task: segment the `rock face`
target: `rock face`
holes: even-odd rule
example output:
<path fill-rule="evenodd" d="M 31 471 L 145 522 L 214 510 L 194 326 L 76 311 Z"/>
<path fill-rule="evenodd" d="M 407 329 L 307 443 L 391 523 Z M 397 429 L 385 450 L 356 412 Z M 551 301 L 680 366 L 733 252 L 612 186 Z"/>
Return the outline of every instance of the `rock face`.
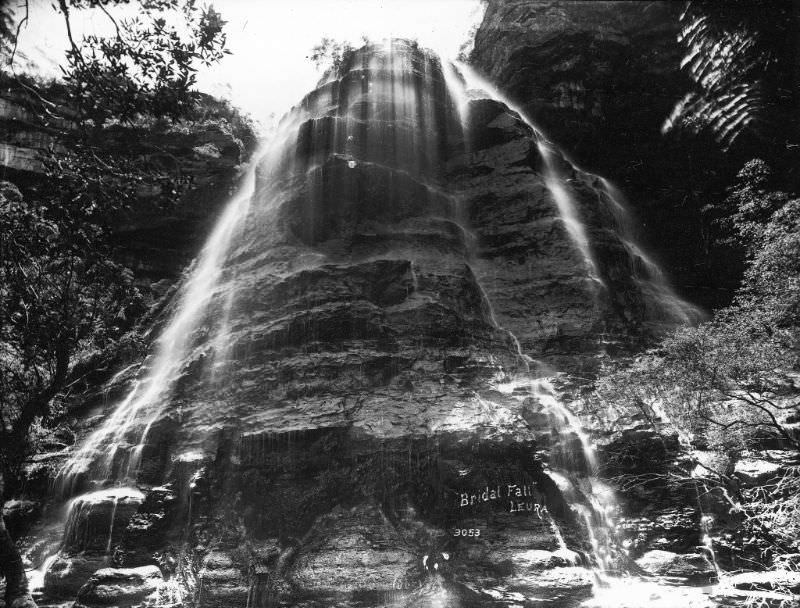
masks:
<path fill-rule="evenodd" d="M 620 162 L 647 162 L 658 153 L 654 150 L 646 157 L 641 156 L 657 136 L 685 81 L 678 68 L 683 53 L 677 41 L 681 7 L 671 2 L 638 3 L 606 1 L 559 2 L 548 0 L 516 0 L 508 1 L 489 1 L 483 21 L 477 32 L 471 60 L 514 98 L 520 101 L 533 117 L 554 139 L 576 155 L 581 162 L 606 174 Z"/>
<path fill-rule="evenodd" d="M 580 164 L 617 182 L 628 195 L 643 226 L 645 241 L 665 264 L 684 294 L 708 307 L 724 302 L 738 276 L 731 251 L 717 252 L 721 259 L 709 258 L 704 246 L 699 208 L 710 199 L 723 197 L 727 182 L 746 159 L 726 157 L 716 153 L 712 142 L 665 136 L 660 131 L 675 104 L 684 96 L 690 85 L 680 66 L 684 51 L 678 42 L 680 3 L 664 1 L 646 2 L 606 1 L 490 0 L 476 36 L 470 61 L 528 113 L 544 132 Z"/>
<path fill-rule="evenodd" d="M 73 598 L 97 569 L 109 565 L 113 551 L 118 547 L 124 537 L 128 523 L 141 506 L 144 496 L 138 490 L 130 488 L 117 488 L 90 493 L 72 500 L 68 507 L 68 514 L 58 556 L 44 575 L 44 591 L 50 598 Z"/>
<path fill-rule="evenodd" d="M 648 291 L 654 283 L 618 225 L 607 190 L 538 138 L 522 118 L 497 101 L 474 99 L 460 113 L 453 96 L 464 84 L 447 80 L 438 58 L 404 41 L 356 50 L 285 118 L 276 143 L 252 175 L 252 191 L 232 200 L 201 254 L 151 357 L 130 391 L 73 455 L 63 486 L 77 491 L 124 480 L 145 488 L 119 539 L 109 531 L 105 551 L 122 570 L 102 570 L 80 591 L 83 604 L 101 601 L 104 588 L 120 583 L 122 598 L 135 598 L 151 579 L 126 569 L 155 565 L 200 606 L 269 605 L 327 606 L 440 605 L 444 596 L 463 606 L 519 601 L 578 602 L 592 592 L 591 565 L 600 559 L 592 529 L 598 519 L 584 485 L 566 479 L 589 466 L 579 432 L 549 386 L 534 374 L 551 366 L 581 366 L 613 341 L 633 340 L 667 315 Z"/>
<path fill-rule="evenodd" d="M 80 590 L 74 608 L 98 608 L 108 606 L 114 606 L 120 608 L 125 608 L 144 605 L 145 600 L 158 593 L 159 585 L 163 580 L 159 569 L 153 565 L 139 568 L 109 568 L 98 570 Z"/>

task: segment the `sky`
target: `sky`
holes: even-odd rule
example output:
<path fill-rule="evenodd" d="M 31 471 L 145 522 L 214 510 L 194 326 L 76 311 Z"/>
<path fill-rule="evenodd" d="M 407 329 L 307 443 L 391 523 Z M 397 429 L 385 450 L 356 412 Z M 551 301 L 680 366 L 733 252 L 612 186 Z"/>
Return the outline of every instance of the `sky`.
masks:
<path fill-rule="evenodd" d="M 453 58 L 468 39 L 470 28 L 482 18 L 481 0 L 217 0 L 212 3 L 227 22 L 228 49 L 233 53 L 216 66 L 202 69 L 198 75 L 198 89 L 229 99 L 264 126 L 270 125 L 313 88 L 320 76 L 320 71 L 308 57 L 324 36 L 360 46 L 362 35 L 377 41 L 391 36 L 413 38 L 447 58 Z M 58 76 L 67 42 L 63 18 L 52 8 L 50 0 L 31 0 L 29 22 L 20 33 L 19 50 L 22 57 L 15 62 L 15 69 L 32 68 L 46 76 Z M 83 11 L 72 16 L 74 35 L 111 33 L 112 27 L 107 17 L 99 11 Z M 118 17 L 133 9 L 126 8 L 113 13 Z"/>

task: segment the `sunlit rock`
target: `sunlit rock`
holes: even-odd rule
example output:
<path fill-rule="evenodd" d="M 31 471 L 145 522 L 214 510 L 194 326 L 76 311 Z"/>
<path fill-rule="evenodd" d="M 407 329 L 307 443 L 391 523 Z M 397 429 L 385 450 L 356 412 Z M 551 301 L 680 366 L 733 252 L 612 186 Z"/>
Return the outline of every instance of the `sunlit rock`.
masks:
<path fill-rule="evenodd" d="M 708 580 L 717 576 L 716 568 L 707 556 L 702 554 L 678 554 L 661 550 L 653 550 L 647 552 L 635 562 L 643 569 L 653 574 L 672 577 L 677 577 L 696 580 Z"/>
<path fill-rule="evenodd" d="M 155 566 L 145 566 L 137 568 L 107 568 L 98 570 L 80 590 L 74 608 L 99 608 L 109 606 L 120 608 L 125 608 L 143 605 L 148 598 L 156 594 L 163 579 L 160 570 Z"/>

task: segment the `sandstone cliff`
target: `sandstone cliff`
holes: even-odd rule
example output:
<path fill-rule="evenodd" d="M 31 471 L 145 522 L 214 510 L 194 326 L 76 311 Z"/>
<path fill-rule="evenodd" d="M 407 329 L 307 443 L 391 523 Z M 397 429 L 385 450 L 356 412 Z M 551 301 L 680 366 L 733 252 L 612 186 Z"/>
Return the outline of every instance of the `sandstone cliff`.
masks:
<path fill-rule="evenodd" d="M 680 3 L 607 1 L 563 2 L 544 0 L 488 1 L 485 16 L 478 30 L 470 61 L 487 75 L 581 166 L 594 170 L 620 185 L 630 200 L 641 227 L 641 235 L 684 296 L 708 308 L 727 303 L 740 273 L 736 251 L 709 248 L 708 229 L 701 210 L 704 204 L 721 199 L 731 178 L 748 157 L 722 154 L 713 141 L 677 133 L 666 136 L 660 130 L 675 105 L 689 89 L 689 80 L 680 67 L 684 50 L 678 42 Z"/>

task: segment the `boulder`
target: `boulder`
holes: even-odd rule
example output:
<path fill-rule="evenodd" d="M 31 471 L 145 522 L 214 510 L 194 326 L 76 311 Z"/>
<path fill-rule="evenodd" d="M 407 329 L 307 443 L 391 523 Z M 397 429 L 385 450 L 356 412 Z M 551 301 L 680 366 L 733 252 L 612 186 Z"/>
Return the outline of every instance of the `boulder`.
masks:
<path fill-rule="evenodd" d="M 518 594 L 524 598 L 531 600 L 545 601 L 555 605 L 572 605 L 591 596 L 593 587 L 595 583 L 595 577 L 591 570 L 582 567 L 570 566 L 560 566 L 537 572 L 535 576 L 522 576 L 509 578 L 505 585 L 512 594 Z M 513 595 L 507 599 L 514 599 Z"/>
<path fill-rule="evenodd" d="M 197 598 L 197 605 L 202 608 L 226 608 L 237 605 L 246 605 L 250 588 L 249 582 L 243 572 L 242 566 L 235 563 L 228 553 L 218 550 L 213 550 L 204 557 L 199 575 Z"/>
<path fill-rule="evenodd" d="M 25 499 L 13 499 L 5 502 L 2 508 L 2 516 L 5 522 L 6 527 L 13 538 L 18 538 L 21 534 L 25 533 L 41 512 L 41 505 L 39 502 Z"/>
<path fill-rule="evenodd" d="M 753 487 L 763 485 L 777 478 L 790 467 L 797 465 L 796 452 L 781 450 L 768 450 L 761 452 L 755 452 L 747 454 L 735 463 L 734 475 L 738 478 L 741 484 L 746 487 Z"/>
<path fill-rule="evenodd" d="M 709 580 L 718 575 L 713 563 L 703 554 L 679 554 L 668 551 L 658 550 L 653 550 L 646 553 L 636 561 L 637 565 L 649 573 L 662 576 L 677 577 L 692 580 Z"/>
<path fill-rule="evenodd" d="M 70 502 L 62 547 L 62 551 L 69 554 L 84 552 L 106 554 L 122 540 L 129 522 L 144 500 L 144 496 L 138 489 L 121 487 L 101 490 L 81 495 Z"/>
<path fill-rule="evenodd" d="M 800 593 L 800 572 L 796 571 L 780 570 L 771 570 L 773 571 L 751 572 L 745 572 L 724 577 L 725 584 L 734 588 L 745 591 L 779 591 L 795 593 Z"/>
<path fill-rule="evenodd" d="M 103 555 L 80 554 L 71 556 L 60 554 L 49 567 L 44 575 L 44 592 L 47 597 L 61 599 L 73 599 L 78 592 L 96 571 L 107 566 L 109 561 L 107 557 Z"/>
<path fill-rule="evenodd" d="M 760 572 L 744 572 L 724 577 L 720 585 L 715 587 L 711 596 L 718 606 L 725 607 L 735 607 L 756 605 L 765 608 L 780 608 L 795 607 L 799 605 L 800 581 L 800 572 L 781 570 Z"/>
<path fill-rule="evenodd" d="M 81 589 L 78 593 L 74 608 L 129 608 L 142 605 L 146 599 L 157 593 L 160 586 L 163 582 L 163 577 L 158 567 L 152 565 L 133 568 L 105 568 L 97 571 Z"/>
<path fill-rule="evenodd" d="M 577 552 L 566 549 L 562 549 L 554 551 L 538 550 L 532 550 L 520 552 L 513 556 L 512 561 L 516 569 L 523 570 L 527 569 L 537 571 L 549 569 L 556 567 L 573 566 L 578 564 L 583 560 Z"/>

